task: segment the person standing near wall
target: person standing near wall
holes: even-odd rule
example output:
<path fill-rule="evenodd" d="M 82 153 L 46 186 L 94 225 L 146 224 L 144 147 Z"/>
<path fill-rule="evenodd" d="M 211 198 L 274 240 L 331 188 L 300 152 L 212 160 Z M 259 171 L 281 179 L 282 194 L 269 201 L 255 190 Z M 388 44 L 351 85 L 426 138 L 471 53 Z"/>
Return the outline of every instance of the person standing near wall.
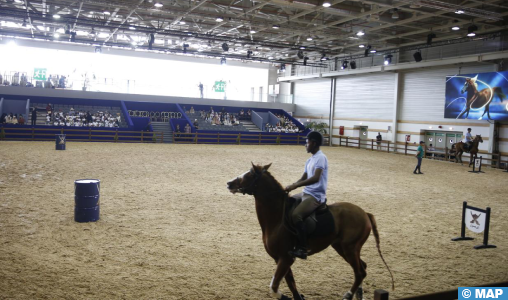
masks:
<path fill-rule="evenodd" d="M 37 117 L 36 108 L 34 107 L 32 108 L 31 121 L 31 126 L 35 126 L 36 125 L 36 121 Z"/>
<path fill-rule="evenodd" d="M 415 156 L 417 159 L 418 160 L 417 165 L 413 173 L 414 174 L 423 174 L 421 171 L 421 165 L 424 154 L 424 148 L 425 146 L 424 141 L 420 141 L 419 146 L 417 149 L 417 152 Z"/>
<path fill-rule="evenodd" d="M 200 91 L 200 98 L 203 98 L 204 97 L 203 92 L 204 87 L 202 83 L 200 82 L 198 86 Z"/>
<path fill-rule="evenodd" d="M 381 146 L 382 136 L 379 131 L 378 134 L 376 137 L 377 150 L 380 150 Z"/>

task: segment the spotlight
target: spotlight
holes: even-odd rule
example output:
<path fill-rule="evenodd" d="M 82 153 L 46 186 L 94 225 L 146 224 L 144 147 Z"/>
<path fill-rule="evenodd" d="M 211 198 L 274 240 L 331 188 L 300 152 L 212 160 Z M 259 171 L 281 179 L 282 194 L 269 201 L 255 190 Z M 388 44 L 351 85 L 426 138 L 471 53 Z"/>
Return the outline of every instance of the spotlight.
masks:
<path fill-rule="evenodd" d="M 454 26 L 450 28 L 455 31 L 460 30 L 460 27 L 458 26 Z"/>
<path fill-rule="evenodd" d="M 223 51 L 228 51 L 229 49 L 229 47 L 227 43 L 223 43 L 222 46 Z"/>
<path fill-rule="evenodd" d="M 390 54 L 389 54 L 385 56 L 384 65 L 389 65 L 392 61 L 392 57 L 394 57 Z"/>
<path fill-rule="evenodd" d="M 225 66 L 226 64 L 226 58 L 225 57 L 221 57 L 220 62 L 220 64 Z"/>
<path fill-rule="evenodd" d="M 250 30 L 251 35 L 252 34 L 255 34 L 257 32 L 254 30 Z"/>
<path fill-rule="evenodd" d="M 378 51 L 376 49 L 372 49 L 371 48 L 370 53 L 375 53 Z"/>
<path fill-rule="evenodd" d="M 307 48 L 304 46 L 300 46 L 300 48 L 298 49 L 304 50 Z"/>
<path fill-rule="evenodd" d="M 463 14 L 466 12 L 464 10 L 460 9 L 459 9 L 454 12 L 457 14 Z"/>
<path fill-rule="evenodd" d="M 152 50 L 152 48 L 154 41 L 154 35 L 155 34 L 151 33 L 149 39 L 149 44 L 148 49 L 151 50 Z"/>
<path fill-rule="evenodd" d="M 163 6 L 163 4 L 159 2 L 156 2 L 154 5 L 154 6 L 159 8 Z"/>
<path fill-rule="evenodd" d="M 54 17 L 52 18 L 59 19 L 60 19 L 61 16 L 57 14 L 56 14 L 52 16 Z"/>
<path fill-rule="evenodd" d="M 432 43 L 432 39 L 437 37 L 435 33 L 430 33 L 429 35 L 428 33 L 427 40 L 427 45 L 431 45 Z"/>
<path fill-rule="evenodd" d="M 248 50 L 247 53 L 247 58 L 250 59 L 253 52 L 250 50 Z"/>
<path fill-rule="evenodd" d="M 136 27 L 132 26 L 129 26 L 129 29 L 132 30 L 136 30 Z"/>
<path fill-rule="evenodd" d="M 303 60 L 303 65 L 306 66 L 307 64 L 307 62 L 309 58 L 308 57 L 304 57 Z"/>
<path fill-rule="evenodd" d="M 95 53 L 99 54 L 102 53 L 102 50 L 100 46 L 96 46 L 95 49 Z"/>
<path fill-rule="evenodd" d="M 365 33 L 363 30 L 356 33 L 357 36 L 361 36 L 365 35 Z"/>
<path fill-rule="evenodd" d="M 297 53 L 297 55 L 299 59 L 303 59 L 304 57 L 303 51 L 301 50 L 300 49 Z"/>
<path fill-rule="evenodd" d="M 278 25 L 273 25 L 272 28 L 274 29 L 278 29 L 281 27 Z"/>
<path fill-rule="evenodd" d="M 418 62 L 422 61 L 422 56 L 420 51 L 418 51 L 414 53 L 413 56 L 416 62 Z"/>
<path fill-rule="evenodd" d="M 312 37 L 308 37 L 307 40 L 308 41 L 312 41 L 313 40 Z"/>
<path fill-rule="evenodd" d="M 355 61 L 351 61 L 350 64 L 350 68 L 352 69 L 356 69 L 356 62 Z"/>
<path fill-rule="evenodd" d="M 341 69 L 347 69 L 348 65 L 349 62 L 346 60 L 345 59 L 342 63 Z"/>
<path fill-rule="evenodd" d="M 468 28 L 468 32 L 467 36 L 472 37 L 476 35 L 475 32 L 475 31 L 479 29 L 478 28 L 477 26 L 473 24 L 474 25 L 469 26 Z"/>
<path fill-rule="evenodd" d="M 179 21 L 179 25 L 185 25 L 186 23 L 186 22 L 182 20 L 183 21 Z"/>
<path fill-rule="evenodd" d="M 60 36 L 60 34 L 59 33 L 55 33 L 53 34 L 54 38 L 59 38 Z"/>
<path fill-rule="evenodd" d="M 330 1 L 326 0 L 325 0 L 322 5 L 324 7 L 330 7 L 331 5 Z"/>
<path fill-rule="evenodd" d="M 183 46 L 183 53 L 186 54 L 187 53 L 187 49 L 189 46 L 189 44 L 184 43 Z"/>
<path fill-rule="evenodd" d="M 368 57 L 369 53 L 369 51 L 371 48 L 370 44 L 369 46 L 368 44 L 366 48 L 365 47 L 364 56 L 367 57 Z"/>
<path fill-rule="evenodd" d="M 217 17 L 216 20 L 216 22 L 222 22 L 225 20 L 221 17 Z"/>
<path fill-rule="evenodd" d="M 358 48 L 364 48 L 366 46 L 362 44 L 358 46 L 360 47 Z"/>

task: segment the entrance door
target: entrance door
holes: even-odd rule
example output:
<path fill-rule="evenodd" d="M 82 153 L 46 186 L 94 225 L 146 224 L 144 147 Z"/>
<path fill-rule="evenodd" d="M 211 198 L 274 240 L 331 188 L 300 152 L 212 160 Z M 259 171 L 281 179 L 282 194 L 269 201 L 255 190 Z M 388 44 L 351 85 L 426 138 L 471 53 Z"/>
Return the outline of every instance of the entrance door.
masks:
<path fill-rule="evenodd" d="M 449 149 L 451 149 L 452 145 L 456 143 L 457 142 L 456 135 L 457 134 L 449 133 L 445 135 L 447 136 L 446 140 L 446 147 Z"/>
<path fill-rule="evenodd" d="M 426 132 L 425 145 L 428 147 L 426 148 L 430 147 L 430 143 L 431 144 L 435 147 L 436 147 L 435 138 L 435 132 L 429 131 Z"/>
<path fill-rule="evenodd" d="M 359 136 L 361 143 L 362 143 L 361 148 L 368 148 L 369 146 L 367 142 L 366 142 L 368 139 L 368 126 L 360 126 L 359 131 Z"/>
<path fill-rule="evenodd" d="M 434 147 L 437 148 L 442 148 L 444 149 L 446 145 L 446 137 L 445 133 L 436 132 L 435 135 L 435 142 Z"/>

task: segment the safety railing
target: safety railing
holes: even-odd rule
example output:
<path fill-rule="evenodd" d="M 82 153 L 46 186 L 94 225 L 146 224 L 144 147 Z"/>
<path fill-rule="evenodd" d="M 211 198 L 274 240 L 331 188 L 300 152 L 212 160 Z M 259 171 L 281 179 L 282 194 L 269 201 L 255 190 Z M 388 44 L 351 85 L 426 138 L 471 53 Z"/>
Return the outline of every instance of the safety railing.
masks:
<path fill-rule="evenodd" d="M 173 142 L 179 144 L 227 144 L 250 145 L 305 145 L 306 135 L 286 135 L 282 134 L 276 135 L 268 135 L 261 133 L 220 133 L 222 132 L 214 133 L 202 133 L 198 132 L 194 133 L 181 133 L 173 132 Z"/>
<path fill-rule="evenodd" d="M 55 134 L 65 134 L 68 141 L 108 142 L 123 142 L 146 143 L 163 143 L 163 132 L 126 131 L 114 130 L 92 130 L 91 128 L 85 129 L 49 128 L 34 128 L 0 127 L 0 140 L 36 141 L 55 141 Z"/>

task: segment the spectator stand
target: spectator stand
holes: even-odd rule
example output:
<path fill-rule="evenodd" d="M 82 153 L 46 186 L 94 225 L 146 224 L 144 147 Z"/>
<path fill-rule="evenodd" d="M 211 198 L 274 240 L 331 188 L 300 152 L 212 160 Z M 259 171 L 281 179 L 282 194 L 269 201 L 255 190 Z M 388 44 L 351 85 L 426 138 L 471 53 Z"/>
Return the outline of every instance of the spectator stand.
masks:
<path fill-rule="evenodd" d="M 135 102 L 125 101 L 125 103 L 129 116 L 134 117 L 145 117 L 150 118 L 150 122 L 160 122 L 169 123 L 170 119 L 178 118 L 182 118 L 183 114 L 178 109 L 177 104 L 171 103 L 164 103 L 142 102 Z"/>

